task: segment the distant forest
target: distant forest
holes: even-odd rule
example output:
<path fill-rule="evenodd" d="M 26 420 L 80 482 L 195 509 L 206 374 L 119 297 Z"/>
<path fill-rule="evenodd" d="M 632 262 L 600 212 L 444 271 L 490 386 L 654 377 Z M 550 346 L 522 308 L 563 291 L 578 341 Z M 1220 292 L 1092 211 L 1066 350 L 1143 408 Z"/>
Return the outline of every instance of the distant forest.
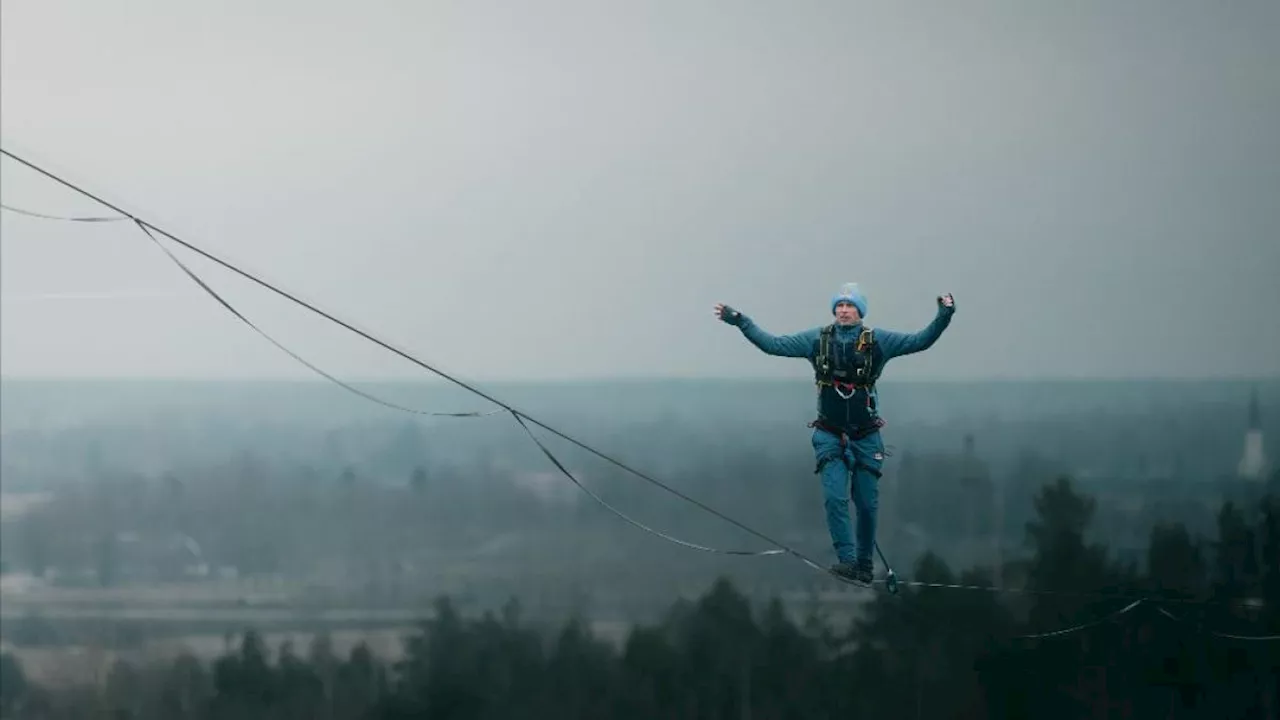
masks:
<path fill-rule="evenodd" d="M 1197 539 L 1178 524 L 1159 526 L 1151 534 L 1143 573 L 1111 556 L 1106 546 L 1085 539 L 1097 505 L 1063 478 L 1042 487 L 1034 496 L 1035 516 L 1023 528 L 1029 557 L 1003 574 L 1023 577 L 1024 583 L 993 592 L 991 567 L 954 571 L 933 554 L 921 557 L 909 574 L 913 581 L 965 587 L 905 587 L 895 597 L 878 588 L 865 616 L 843 625 L 816 611 L 794 618 L 776 601 L 755 605 L 725 578 L 694 600 L 675 602 L 656 622 L 636 626 L 619 649 L 593 636 L 584 616 L 556 625 L 528 621 L 514 597 L 499 611 L 468 617 L 446 596 L 435 601 L 430 619 L 405 638 L 406 659 L 387 665 L 362 646 L 339 658 L 323 639 L 306 649 L 286 648 L 272 658 L 257 632 L 248 629 L 226 653 L 208 665 L 189 657 L 150 666 L 115 665 L 101 686 L 53 693 L 28 681 L 12 656 L 0 659 L 0 714 L 6 718 L 214 719 L 531 718 L 845 718 L 849 717 L 998 718 L 1161 717 L 1196 718 L 1266 718 L 1280 712 L 1280 644 L 1248 637 L 1280 634 L 1280 495 L 1270 494 L 1248 508 L 1225 504 L 1217 514 L 1217 537 Z"/>

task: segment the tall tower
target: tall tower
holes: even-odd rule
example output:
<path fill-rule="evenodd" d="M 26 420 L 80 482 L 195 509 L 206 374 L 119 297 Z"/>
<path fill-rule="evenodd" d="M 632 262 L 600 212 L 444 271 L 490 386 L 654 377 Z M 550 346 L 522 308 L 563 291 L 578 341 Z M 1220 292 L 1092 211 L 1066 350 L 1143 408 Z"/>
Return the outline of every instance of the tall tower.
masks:
<path fill-rule="evenodd" d="M 1249 407 L 1249 425 L 1245 436 L 1243 452 L 1238 468 L 1238 475 L 1243 478 L 1254 480 L 1260 480 L 1264 478 L 1267 468 L 1267 460 L 1265 453 L 1257 391 L 1255 387 L 1251 395 Z"/>

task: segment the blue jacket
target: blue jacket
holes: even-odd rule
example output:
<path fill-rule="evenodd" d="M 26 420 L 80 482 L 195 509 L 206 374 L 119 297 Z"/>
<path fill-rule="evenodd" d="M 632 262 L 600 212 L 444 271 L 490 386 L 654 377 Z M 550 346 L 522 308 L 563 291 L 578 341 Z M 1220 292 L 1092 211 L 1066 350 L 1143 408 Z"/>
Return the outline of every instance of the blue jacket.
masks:
<path fill-rule="evenodd" d="M 951 321 L 955 308 L 940 305 L 936 316 L 928 326 L 914 334 L 873 328 L 872 360 L 877 378 L 889 360 L 927 350 L 939 339 Z M 853 396 L 846 399 L 828 385 L 822 385 L 819 392 L 818 403 L 819 420 L 827 424 L 850 430 L 869 426 L 878 416 L 874 390 L 859 388 Z M 744 336 L 758 348 L 769 355 L 807 359 L 817 372 L 816 360 L 823 326 L 788 335 L 772 335 L 758 326 L 748 317 L 743 314 L 739 327 Z M 828 352 L 837 367 L 846 368 L 862 359 L 855 346 L 864 326 L 860 323 L 848 326 L 835 325 Z"/>

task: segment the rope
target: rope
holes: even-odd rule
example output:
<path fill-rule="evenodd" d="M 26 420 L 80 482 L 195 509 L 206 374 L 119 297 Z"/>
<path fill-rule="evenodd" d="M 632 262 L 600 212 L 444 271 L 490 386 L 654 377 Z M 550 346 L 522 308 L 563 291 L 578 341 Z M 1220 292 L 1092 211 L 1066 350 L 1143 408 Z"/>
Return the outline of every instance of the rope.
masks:
<path fill-rule="evenodd" d="M 1102 625 L 1113 621 L 1135 609 L 1146 600 L 1138 599 L 1121 609 L 1111 613 L 1100 619 L 1058 630 L 1042 633 L 1018 635 L 1014 638 L 1021 639 L 1037 639 L 1064 636 Z"/>
<path fill-rule="evenodd" d="M 1177 623 L 1193 625 L 1199 630 L 1208 634 L 1221 638 L 1237 640 L 1270 642 L 1280 641 L 1280 635 L 1243 635 L 1217 632 L 1206 627 L 1201 623 L 1196 623 L 1174 615 L 1164 608 L 1157 606 L 1157 611 L 1167 618 Z"/>
<path fill-rule="evenodd" d="M 1144 603 L 1153 604 L 1151 596 L 1106 592 L 1048 590 L 1032 588 L 999 588 L 992 586 L 900 580 L 898 584 L 910 587 L 949 590 L 985 592 L 996 594 L 1015 594 L 1031 596 L 1074 598 L 1097 600 L 1131 600 L 1131 603 L 1103 618 L 1060 630 L 1043 633 L 1013 636 L 1020 639 L 1034 639 L 1065 635 L 1095 627 L 1112 621 L 1128 613 Z M 1242 605 L 1243 601 L 1212 601 L 1197 599 L 1168 597 L 1158 598 L 1158 602 L 1201 606 L 1216 605 Z M 1220 637 L 1234 639 L 1272 641 L 1280 640 L 1280 636 L 1246 636 L 1225 634 L 1202 628 L 1206 632 Z M 1174 615 L 1159 605 L 1153 605 L 1157 610 L 1167 617 L 1178 622 L 1189 622 Z"/>
<path fill-rule="evenodd" d="M 398 348 L 233 264 L 125 211 L 68 181 L 0 147 L 0 153 L 77 192 L 121 214 L 124 218 L 67 218 L 50 216 L 4 207 L 9 210 L 47 219 L 91 222 L 130 219 L 194 281 L 229 311 L 279 348 L 320 375 L 361 396 L 388 407 L 416 414 L 463 416 L 479 416 L 479 413 L 424 413 L 392 404 L 367 394 L 340 381 L 296 355 L 248 320 L 159 242 L 151 230 L 198 254 L 474 394 L 493 403 L 511 414 L 558 470 L 594 500 L 629 523 L 662 539 L 693 549 L 722 554 L 750 556 L 789 554 L 815 570 L 827 574 L 831 573 L 806 555 L 624 463 L 534 418 Z M 775 546 L 765 551 L 723 550 L 690 543 L 653 529 L 623 514 L 581 484 L 533 433 L 526 422 L 535 425 L 606 461 Z M 1045 595 L 1120 598 L 1117 594 L 1085 593 L 897 580 L 877 543 L 876 549 L 887 569 L 889 591 L 895 593 L 898 584 L 911 587 Z M 1073 633 L 1111 621 L 1129 612 L 1151 599 L 1139 596 L 1134 602 L 1102 619 L 1052 632 L 1017 636 L 1024 638 L 1054 637 Z M 1221 636 L 1239 639 L 1277 640 L 1280 636 L 1237 636 L 1214 633 Z M 1180 620 L 1162 608 L 1158 608 L 1168 618 Z M 1172 602 L 1193 602 L 1197 601 L 1168 599 Z"/>
<path fill-rule="evenodd" d="M 785 550 L 777 549 L 758 551 L 723 550 L 699 545 L 676 538 L 651 528 L 629 517 L 609 504 L 581 483 L 559 460 L 532 431 L 518 412 L 512 411 L 512 415 L 525 431 L 531 439 L 563 475 L 599 504 L 625 521 L 645 531 L 676 544 L 696 550 L 720 554 L 753 556 L 782 554 Z M 825 573 L 827 571 L 802 556 L 801 559 Z"/>
<path fill-rule="evenodd" d="M 502 412 L 502 410 L 494 410 L 486 412 L 440 412 L 426 411 L 409 408 L 386 401 L 365 392 L 346 383 L 314 365 L 285 346 L 246 317 L 215 291 L 173 253 L 159 241 L 143 223 L 135 218 L 135 222 L 143 233 L 196 284 L 242 322 L 294 359 L 318 374 L 352 393 L 384 406 L 412 414 L 432 416 L 461 417 L 482 417 Z"/>
<path fill-rule="evenodd" d="M 40 213 L 13 207 L 0 203 L 0 207 L 11 212 L 43 219 L 77 222 L 95 223 L 102 222 L 114 222 L 126 220 L 131 218 L 125 217 L 78 216 L 57 216 Z"/>
<path fill-rule="evenodd" d="M 237 274 L 346 329 L 428 371 L 540 427 L 586 451 L 632 474 L 777 547 L 767 554 L 787 552 L 813 568 L 825 573 L 828 571 L 798 551 L 781 544 L 758 531 L 717 510 L 549 425 L 419 359 L 413 355 L 334 315 L 219 257 L 177 236 L 26 160 L 0 147 L 0 153 L 72 190 L 89 198 L 132 220 L 142 229 L 151 230 Z M 720 551 L 727 554 L 764 555 L 759 551 Z M 207 289 L 189 268 L 184 268 L 185 272 Z M 225 307 L 232 308 L 219 298 Z M 154 242 L 155 237 L 147 233 Z"/>
<path fill-rule="evenodd" d="M 1117 592 L 1048 590 L 1032 588 L 1023 588 L 1013 587 L 1001 588 L 993 586 L 939 583 L 903 580 L 900 584 L 911 587 L 956 590 L 994 592 L 1004 594 L 1017 594 L 1033 596 L 1052 596 L 1056 597 L 1104 600 L 1151 600 L 1151 596 Z M 1169 597 L 1159 599 L 1163 602 L 1179 604 L 1191 604 L 1201 606 L 1215 604 L 1234 604 L 1221 601 Z"/>

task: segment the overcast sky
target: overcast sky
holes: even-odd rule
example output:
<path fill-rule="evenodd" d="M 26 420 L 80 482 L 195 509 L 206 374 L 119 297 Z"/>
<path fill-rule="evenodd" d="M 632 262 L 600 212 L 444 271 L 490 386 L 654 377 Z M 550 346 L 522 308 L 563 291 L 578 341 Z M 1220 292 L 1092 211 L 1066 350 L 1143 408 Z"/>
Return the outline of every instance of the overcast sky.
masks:
<path fill-rule="evenodd" d="M 710 315 L 715 301 L 730 302 L 773 332 L 793 332 L 829 321 L 828 298 L 843 281 L 858 281 L 869 295 L 871 325 L 916 331 L 933 318 L 937 293 L 954 292 L 959 310 L 949 333 L 930 353 L 894 362 L 891 378 L 1260 375 L 1280 373 L 1280 4 L 1266 1 L 864 4 L 845 2 L 332 2 L 328 0 L 200 3 L 7 0 L 0 8 L 0 132 L 6 149 L 48 166 L 140 215 L 465 378 L 558 378 L 649 375 L 806 376 L 802 361 L 768 358 Z M 76 225 L 21 217 L 0 213 L 0 368 L 6 376 L 309 376 L 307 372 L 218 307 L 128 224 Z M 220 290 L 301 354 L 346 377 L 423 376 L 417 368 L 207 263 L 196 262 Z M 0 171 L 3 203 L 43 212 L 102 214 L 104 210 L 5 158 Z"/>

